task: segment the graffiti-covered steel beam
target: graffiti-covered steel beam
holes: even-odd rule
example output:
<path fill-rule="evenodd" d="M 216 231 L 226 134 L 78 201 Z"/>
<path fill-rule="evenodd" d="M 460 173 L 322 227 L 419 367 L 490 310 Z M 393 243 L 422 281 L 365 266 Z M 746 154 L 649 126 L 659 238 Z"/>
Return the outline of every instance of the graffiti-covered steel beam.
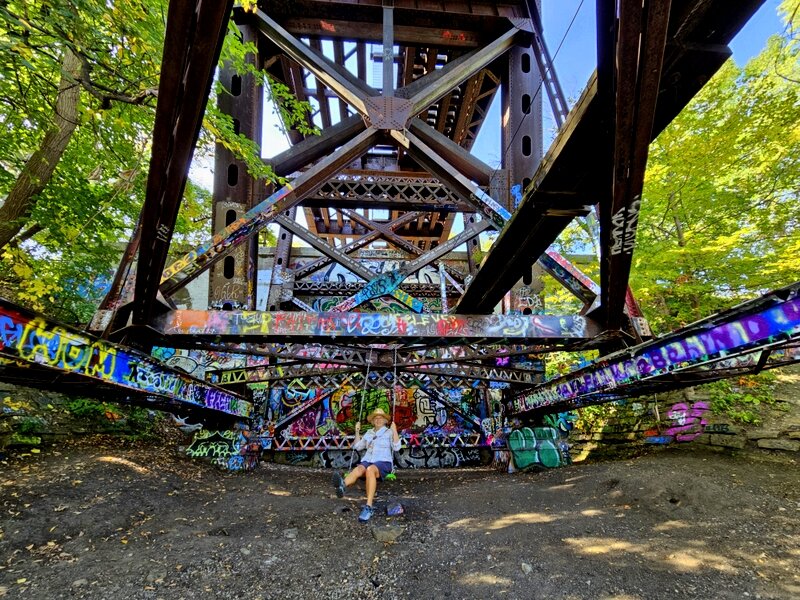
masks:
<path fill-rule="evenodd" d="M 240 383 L 251 383 L 301 379 L 320 377 L 328 377 L 351 373 L 355 371 L 352 366 L 342 365 L 332 363 L 327 365 L 311 363 L 312 364 L 286 364 L 254 366 L 246 368 L 228 369 L 212 371 L 207 371 L 205 377 L 208 382 L 219 385 L 228 385 Z"/>
<path fill-rule="evenodd" d="M 49 368 L 63 373 L 93 380 L 104 385 L 119 386 L 144 395 L 164 397 L 196 407 L 204 408 L 239 417 L 249 417 L 252 405 L 239 396 L 164 366 L 141 352 L 91 336 L 74 328 L 49 321 L 0 298 L 0 356 Z M 4 374 L 0 367 L 0 380 Z"/>
<path fill-rule="evenodd" d="M 159 276 L 164 267 L 191 161 L 225 34 L 233 1 L 207 2 L 197 1 L 170 2 L 167 15 L 166 34 L 162 60 L 150 165 L 145 199 L 140 218 L 142 226 L 134 299 L 132 303 L 133 323 L 146 326 L 152 315 L 159 288 Z"/>
<path fill-rule="evenodd" d="M 154 327 L 167 338 L 165 345 L 169 346 L 169 338 L 210 339 L 222 342 L 261 342 L 306 340 L 320 342 L 337 340 L 336 342 L 384 343 L 393 341 L 468 342 L 492 343 L 524 340 L 530 343 L 559 340 L 565 342 L 580 340 L 588 341 L 599 333 L 596 323 L 586 318 L 578 316 L 522 315 L 460 315 L 422 314 L 269 312 L 251 311 L 210 311 L 176 310 L 162 314 L 154 322 Z"/>
<path fill-rule="evenodd" d="M 415 350 L 397 350 L 397 367 L 404 367 L 431 364 L 437 364 L 458 362 L 494 360 L 496 364 L 501 365 L 509 364 L 511 357 L 524 356 L 533 356 L 535 360 L 542 360 L 544 353 L 554 350 L 555 348 L 541 345 L 533 346 L 460 346 L 438 347 Z M 393 359 L 390 352 L 386 352 L 381 358 L 388 364 Z"/>
<path fill-rule="evenodd" d="M 205 374 L 206 381 L 219 385 L 229 385 L 239 383 L 250 383 L 332 376 L 355 372 L 352 366 L 334 363 L 322 364 L 282 363 L 275 365 L 263 365 L 231 369 L 207 370 Z M 533 385 L 540 382 L 543 369 L 530 370 L 472 365 L 438 364 L 440 365 L 422 365 L 413 368 L 405 367 L 403 372 L 421 375 L 436 375 L 456 379 L 462 379 Z"/>
<path fill-rule="evenodd" d="M 310 169 L 254 207 L 211 239 L 172 264 L 162 274 L 162 291 L 168 295 L 197 276 L 235 247 L 242 243 L 281 213 L 298 204 L 304 196 L 318 187 L 333 173 L 352 160 L 362 155 L 377 139 L 378 131 L 371 127 L 359 134 L 334 153 L 329 155 Z"/>
<path fill-rule="evenodd" d="M 405 372 L 413 373 L 432 374 L 458 378 L 532 385 L 541 382 L 542 369 L 531 370 L 458 364 L 434 365 L 421 365 L 417 367 L 404 367 Z"/>
<path fill-rule="evenodd" d="M 540 265 L 586 305 L 591 305 L 600 293 L 600 287 L 592 280 L 559 253 L 553 250 L 549 250 L 540 257 L 538 264 Z"/>
<path fill-rule="evenodd" d="M 452 376 L 444 374 L 426 373 L 413 373 L 398 370 L 396 379 L 392 371 L 370 371 L 369 381 L 365 382 L 365 371 L 361 370 L 357 371 L 352 370 L 335 373 L 323 373 L 290 379 L 285 378 L 269 380 L 266 384 L 271 389 L 301 390 L 338 388 L 346 385 L 350 385 L 357 389 L 389 389 L 396 385 L 406 388 L 417 387 L 423 388 L 427 391 L 435 389 L 440 390 L 462 389 L 466 387 L 477 389 L 491 389 L 495 384 L 488 380 L 482 379 L 472 379 L 464 375 Z M 247 383 L 259 385 L 252 381 Z"/>
<path fill-rule="evenodd" d="M 642 383 L 661 378 L 672 379 L 675 388 L 680 386 L 673 378 L 680 372 L 755 351 L 788 344 L 800 338 L 800 282 L 741 305 L 672 333 L 668 336 L 603 357 L 590 366 L 551 381 L 514 400 L 514 409 L 519 412 L 555 405 L 578 406 L 624 395 L 634 396 L 637 387 L 646 388 Z"/>

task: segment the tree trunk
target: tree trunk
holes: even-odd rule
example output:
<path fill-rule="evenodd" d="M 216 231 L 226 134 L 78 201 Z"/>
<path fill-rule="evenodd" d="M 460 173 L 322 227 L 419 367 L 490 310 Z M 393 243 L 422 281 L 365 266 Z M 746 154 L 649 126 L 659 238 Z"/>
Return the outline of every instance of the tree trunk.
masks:
<path fill-rule="evenodd" d="M 50 180 L 72 136 L 77 124 L 80 86 L 76 80 L 80 73 L 80 59 L 68 48 L 63 58 L 62 71 L 52 124 L 44 136 L 39 147 L 32 155 L 23 168 L 0 209 L 0 249 L 6 246 L 25 225 L 27 217 L 36 203 L 37 195 L 41 193 Z"/>

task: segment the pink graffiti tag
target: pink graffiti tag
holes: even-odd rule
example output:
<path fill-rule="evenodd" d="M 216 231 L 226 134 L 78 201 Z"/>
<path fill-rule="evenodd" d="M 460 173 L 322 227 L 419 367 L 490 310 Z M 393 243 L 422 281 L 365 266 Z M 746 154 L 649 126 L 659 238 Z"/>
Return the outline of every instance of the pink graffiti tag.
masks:
<path fill-rule="evenodd" d="M 703 416 L 710 408 L 706 402 L 699 401 L 694 403 L 691 407 L 684 403 L 677 403 L 671 407 L 667 414 L 668 418 L 672 421 L 672 426 L 663 432 L 665 436 L 674 436 L 676 442 L 686 442 L 694 440 L 698 435 L 702 434 L 707 423 Z"/>

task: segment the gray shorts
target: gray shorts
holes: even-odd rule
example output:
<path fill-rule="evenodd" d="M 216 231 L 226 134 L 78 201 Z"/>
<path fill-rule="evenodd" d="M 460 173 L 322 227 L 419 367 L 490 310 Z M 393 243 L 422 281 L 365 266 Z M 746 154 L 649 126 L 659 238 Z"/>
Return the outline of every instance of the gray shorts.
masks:
<path fill-rule="evenodd" d="M 385 461 L 379 461 L 374 463 L 363 461 L 358 463 L 366 469 L 371 465 L 375 465 L 378 469 L 380 474 L 380 478 L 383 479 L 387 475 L 393 471 L 393 466 L 391 462 Z"/>

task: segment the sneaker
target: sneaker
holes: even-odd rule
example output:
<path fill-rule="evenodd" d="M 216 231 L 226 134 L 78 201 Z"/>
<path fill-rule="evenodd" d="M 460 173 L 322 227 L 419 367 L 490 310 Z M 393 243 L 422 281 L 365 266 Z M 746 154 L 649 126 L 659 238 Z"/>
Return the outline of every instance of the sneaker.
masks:
<path fill-rule="evenodd" d="M 345 489 L 345 484 L 344 480 L 338 471 L 333 473 L 332 480 L 333 485 L 336 491 L 336 496 L 341 499 L 344 495 Z"/>
<path fill-rule="evenodd" d="M 359 522 L 366 522 L 372 518 L 374 512 L 374 508 L 368 505 L 365 505 L 362 510 L 358 518 Z"/>

